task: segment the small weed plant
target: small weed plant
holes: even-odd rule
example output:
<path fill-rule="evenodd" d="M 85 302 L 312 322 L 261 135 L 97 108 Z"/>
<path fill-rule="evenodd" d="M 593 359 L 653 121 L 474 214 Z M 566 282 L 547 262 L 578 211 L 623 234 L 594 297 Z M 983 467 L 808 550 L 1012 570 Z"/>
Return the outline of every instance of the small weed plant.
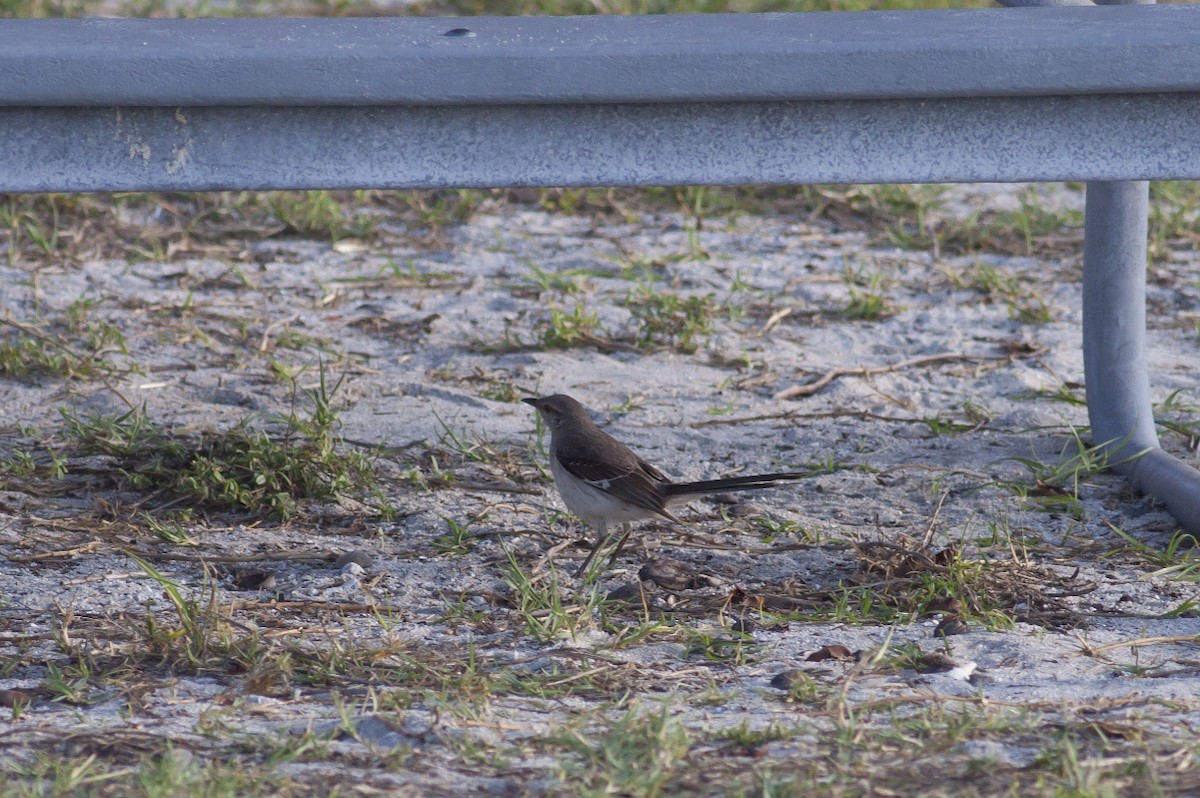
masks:
<path fill-rule="evenodd" d="M 333 501 L 353 491 L 364 492 L 380 498 L 370 457 L 361 452 L 346 449 L 340 438 L 337 414 L 331 403 L 332 391 L 322 371 L 318 386 L 304 392 L 312 408 L 307 416 L 294 410 L 279 420 L 283 429 L 281 435 L 250 427 L 245 421 L 226 431 L 204 431 L 195 436 L 165 429 L 150 419 L 142 407 L 120 415 L 82 417 L 64 410 L 68 438 L 85 453 L 112 456 L 132 487 L 165 500 L 221 510 L 246 511 L 255 516 L 285 518 L 295 513 L 301 500 Z M 387 514 L 385 503 L 380 510 Z"/>

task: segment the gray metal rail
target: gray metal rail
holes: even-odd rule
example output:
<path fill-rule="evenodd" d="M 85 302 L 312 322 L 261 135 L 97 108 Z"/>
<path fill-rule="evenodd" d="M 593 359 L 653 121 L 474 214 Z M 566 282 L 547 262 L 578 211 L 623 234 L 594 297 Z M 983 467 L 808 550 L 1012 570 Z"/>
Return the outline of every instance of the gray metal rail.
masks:
<path fill-rule="evenodd" d="M 1144 352 L 1145 179 L 1200 179 L 1200 6 L 1137 6 L 893 12 L 632 17 L 319 20 L 88 20 L 0 21 L 0 192 L 866 182 L 1089 180 L 1084 279 L 1084 345 L 1089 409 L 1095 439 L 1119 462 L 1138 488 L 1161 499 L 1189 532 L 1200 533 L 1200 473 L 1157 448 Z"/>

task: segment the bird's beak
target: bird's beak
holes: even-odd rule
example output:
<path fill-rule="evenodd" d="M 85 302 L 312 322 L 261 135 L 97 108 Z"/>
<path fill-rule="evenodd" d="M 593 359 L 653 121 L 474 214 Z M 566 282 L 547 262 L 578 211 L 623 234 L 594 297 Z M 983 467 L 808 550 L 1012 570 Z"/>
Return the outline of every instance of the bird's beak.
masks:
<path fill-rule="evenodd" d="M 538 399 L 534 398 L 525 398 L 520 401 L 536 408 L 537 408 Z"/>

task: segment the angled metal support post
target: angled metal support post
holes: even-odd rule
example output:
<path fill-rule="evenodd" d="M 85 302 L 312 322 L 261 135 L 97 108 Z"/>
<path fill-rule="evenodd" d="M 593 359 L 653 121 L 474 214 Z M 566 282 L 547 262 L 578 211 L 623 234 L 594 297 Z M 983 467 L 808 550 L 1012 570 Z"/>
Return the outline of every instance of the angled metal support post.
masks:
<path fill-rule="evenodd" d="M 1147 359 L 1145 302 L 1149 184 L 1145 181 L 1101 182 L 1089 182 L 1086 191 L 1083 293 L 1083 346 L 1086 392 L 1093 442 L 1103 447 L 1113 468 L 1129 478 L 1135 490 L 1158 498 L 1189 533 L 1200 534 L 1200 472 L 1161 449 L 1154 424 Z M 1116 0 L 1113 5 L 1151 5 L 1155 0 Z"/>
<path fill-rule="evenodd" d="M 1148 203 L 1148 183 L 1144 181 L 1089 182 L 1086 196 L 1083 293 L 1083 346 L 1086 392 L 1093 442 L 1104 447 L 1111 465 L 1130 479 L 1135 489 L 1161 500 L 1189 533 L 1200 533 L 1200 472 L 1162 450 L 1155 432 L 1146 355 L 1145 292 Z"/>

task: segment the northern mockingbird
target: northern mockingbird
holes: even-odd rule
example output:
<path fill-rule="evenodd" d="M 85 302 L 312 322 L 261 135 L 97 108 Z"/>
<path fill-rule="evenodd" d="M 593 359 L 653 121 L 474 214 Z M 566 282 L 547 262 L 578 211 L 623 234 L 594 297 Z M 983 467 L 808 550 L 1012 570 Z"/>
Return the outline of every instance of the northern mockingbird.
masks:
<path fill-rule="evenodd" d="M 803 478 L 809 475 L 794 472 L 778 473 L 681 483 L 674 482 L 593 423 L 584 407 L 570 396 L 559 394 L 535 399 L 529 398 L 521 400 L 537 409 L 551 432 L 549 459 L 551 472 L 559 492 L 568 509 L 596 530 L 598 538 L 576 575 L 582 575 L 607 539 L 609 525 L 624 525 L 624 531 L 609 561 L 614 562 L 629 538 L 632 521 L 655 517 L 680 522 L 668 509 L 699 496 L 718 492 L 760 489 Z"/>

